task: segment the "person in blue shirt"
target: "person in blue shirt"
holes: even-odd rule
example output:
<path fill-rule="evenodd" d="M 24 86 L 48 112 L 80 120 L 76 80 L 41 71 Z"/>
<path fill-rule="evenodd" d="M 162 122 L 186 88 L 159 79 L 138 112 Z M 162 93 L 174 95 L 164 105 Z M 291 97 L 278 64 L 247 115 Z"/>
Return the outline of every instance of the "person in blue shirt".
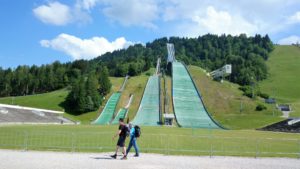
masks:
<path fill-rule="evenodd" d="M 135 150 L 135 154 L 134 157 L 138 157 L 139 155 L 139 149 L 137 143 L 137 138 L 135 136 L 135 129 L 132 123 L 129 123 L 130 133 L 130 141 L 128 147 L 126 151 L 127 152 L 126 157 L 130 151 L 131 147 L 133 146 Z"/>

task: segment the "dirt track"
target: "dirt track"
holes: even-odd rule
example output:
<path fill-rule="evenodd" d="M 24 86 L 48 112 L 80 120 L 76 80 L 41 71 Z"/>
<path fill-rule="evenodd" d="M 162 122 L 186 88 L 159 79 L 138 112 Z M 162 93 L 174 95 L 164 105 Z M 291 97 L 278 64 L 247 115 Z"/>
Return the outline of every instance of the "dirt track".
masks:
<path fill-rule="evenodd" d="M 133 169 L 137 168 L 142 169 L 205 169 L 300 169 L 300 159 L 278 158 L 261 158 L 257 159 L 253 158 L 231 157 L 212 157 L 214 158 L 206 157 L 184 156 L 168 156 L 156 154 L 142 154 L 139 158 L 131 157 L 133 154 L 129 155 L 129 159 L 125 161 L 120 159 L 114 160 L 109 157 L 110 153 L 77 153 L 55 152 L 47 152 L 25 151 L 27 152 L 8 150 L 0 150 L 0 168 L 3 169 L 122 169 Z"/>

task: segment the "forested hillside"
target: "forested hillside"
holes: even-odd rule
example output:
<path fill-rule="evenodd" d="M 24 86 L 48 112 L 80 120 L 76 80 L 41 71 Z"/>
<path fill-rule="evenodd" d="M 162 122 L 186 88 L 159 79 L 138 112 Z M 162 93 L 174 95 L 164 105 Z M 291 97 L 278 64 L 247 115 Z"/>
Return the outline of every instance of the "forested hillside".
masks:
<path fill-rule="evenodd" d="M 230 81 L 244 85 L 250 84 L 254 80 L 259 81 L 266 78 L 267 74 L 267 68 L 265 62 L 268 58 L 269 54 L 273 49 L 273 45 L 268 36 L 257 35 L 253 37 L 248 37 L 243 34 L 238 36 L 224 35 L 220 36 L 208 34 L 197 38 L 183 38 L 175 37 L 158 39 L 148 43 L 144 46 L 139 43 L 126 49 L 115 51 L 111 53 L 107 53 L 92 60 L 79 60 L 72 62 L 65 63 L 55 62 L 51 64 L 39 66 L 19 66 L 15 69 L 10 68 L 5 70 L 0 68 L 0 96 L 13 96 L 34 94 L 47 92 L 66 87 L 71 85 L 73 86 L 80 81 L 86 81 L 90 74 L 94 75 L 90 78 L 100 80 L 104 68 L 107 67 L 110 75 L 119 77 L 128 74 L 132 76 L 137 75 L 155 65 L 158 57 L 162 57 L 162 67 L 166 68 L 166 55 L 167 57 L 166 42 L 174 43 L 176 52 L 176 58 L 186 63 L 200 66 L 208 70 L 212 70 L 220 67 L 227 63 L 233 65 L 233 72 L 229 78 Z M 107 87 L 98 84 L 97 88 L 102 95 L 104 90 L 108 90 Z M 103 82 L 108 84 L 110 82 Z"/>
<path fill-rule="evenodd" d="M 176 59 L 184 62 L 187 64 L 191 64 L 199 66 L 208 70 L 213 70 L 222 67 L 225 63 L 232 64 L 233 72 L 229 78 L 230 81 L 244 85 L 250 84 L 252 80 L 259 81 L 267 77 L 267 68 L 265 62 L 268 58 L 270 53 L 274 48 L 273 44 L 267 35 L 263 36 L 259 35 L 255 35 L 254 37 L 248 37 L 243 34 L 239 36 L 224 35 L 220 36 L 208 34 L 197 38 L 183 38 L 175 37 L 158 39 L 143 46 L 139 44 L 132 46 L 125 50 L 116 51 L 111 53 L 107 53 L 91 61 L 92 62 L 104 63 L 109 69 L 112 76 L 124 76 L 127 72 L 131 75 L 135 75 L 149 68 L 149 66 L 154 66 L 157 58 L 162 57 L 162 67 L 166 68 L 166 55 L 167 57 L 166 43 L 173 43 L 175 46 L 175 51 Z"/>

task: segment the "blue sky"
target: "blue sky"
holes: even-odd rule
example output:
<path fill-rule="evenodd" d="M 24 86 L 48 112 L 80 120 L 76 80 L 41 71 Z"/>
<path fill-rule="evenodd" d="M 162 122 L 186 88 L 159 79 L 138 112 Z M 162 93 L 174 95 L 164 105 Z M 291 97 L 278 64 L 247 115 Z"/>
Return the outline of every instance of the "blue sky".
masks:
<path fill-rule="evenodd" d="M 228 0 L 126 0 L 10 0 L 1 0 L 0 11 L 1 30 L 0 35 L 1 39 L 0 48 L 0 67 L 5 68 L 21 65 L 38 65 L 50 63 L 56 60 L 63 62 L 79 59 L 91 59 L 107 52 L 124 48 L 136 43 L 145 43 L 164 36 L 196 37 L 207 33 L 236 35 L 241 33 L 245 33 L 250 36 L 256 34 L 269 34 L 273 42 L 283 44 L 288 44 L 300 41 L 300 0 L 242 0 L 238 1 Z"/>

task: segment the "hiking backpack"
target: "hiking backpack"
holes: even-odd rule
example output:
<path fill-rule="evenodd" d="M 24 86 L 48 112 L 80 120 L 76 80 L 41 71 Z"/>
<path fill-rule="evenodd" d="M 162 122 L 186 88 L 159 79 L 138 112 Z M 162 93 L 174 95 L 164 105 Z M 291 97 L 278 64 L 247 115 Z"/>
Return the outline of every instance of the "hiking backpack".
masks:
<path fill-rule="evenodd" d="M 127 138 L 130 134 L 130 130 L 128 126 L 124 126 L 126 127 L 126 136 Z"/>
<path fill-rule="evenodd" d="M 135 131 L 134 135 L 136 136 L 134 137 L 140 137 L 141 135 L 141 130 L 139 126 L 137 125 L 134 126 Z"/>

